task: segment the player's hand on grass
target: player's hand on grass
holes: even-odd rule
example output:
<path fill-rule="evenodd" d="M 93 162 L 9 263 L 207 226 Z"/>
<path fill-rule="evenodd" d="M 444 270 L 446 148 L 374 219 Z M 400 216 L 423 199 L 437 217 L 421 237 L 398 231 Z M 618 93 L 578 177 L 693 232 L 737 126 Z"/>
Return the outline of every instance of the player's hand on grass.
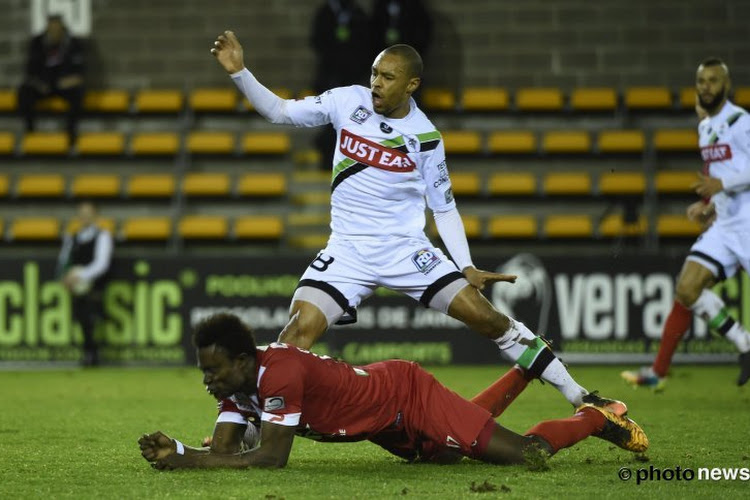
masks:
<path fill-rule="evenodd" d="M 723 190 L 723 184 L 721 179 L 711 177 L 698 173 L 698 180 L 690 187 L 700 196 L 707 198 Z"/>
<path fill-rule="evenodd" d="M 477 269 L 474 267 L 468 267 L 463 270 L 464 276 L 471 285 L 480 290 L 482 290 L 488 285 L 498 282 L 506 282 L 513 283 L 517 280 L 517 275 L 509 275 L 485 271 Z"/>
<path fill-rule="evenodd" d="M 141 451 L 142 456 L 149 462 L 154 462 L 165 458 L 176 453 L 176 442 L 160 431 L 157 431 L 151 434 L 144 434 L 138 441 Z"/>
<path fill-rule="evenodd" d="M 242 47 L 235 35 L 232 31 L 226 31 L 218 36 L 211 51 L 218 61 L 229 74 L 236 73 L 244 68 L 244 57 Z"/>

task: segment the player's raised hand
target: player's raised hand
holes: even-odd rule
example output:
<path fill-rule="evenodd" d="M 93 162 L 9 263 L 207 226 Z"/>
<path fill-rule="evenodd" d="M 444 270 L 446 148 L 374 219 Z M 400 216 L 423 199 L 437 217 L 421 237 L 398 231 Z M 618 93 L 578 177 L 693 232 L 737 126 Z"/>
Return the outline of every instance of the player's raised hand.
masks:
<path fill-rule="evenodd" d="M 517 280 L 517 275 L 508 275 L 480 270 L 473 267 L 468 267 L 463 270 L 464 275 L 471 285 L 480 290 L 482 290 L 488 285 L 498 282 L 506 282 L 513 283 Z"/>
<path fill-rule="evenodd" d="M 151 462 L 162 459 L 176 452 L 176 442 L 160 431 L 150 434 L 144 434 L 138 441 L 142 456 L 148 461 Z"/>
<path fill-rule="evenodd" d="M 698 179 L 691 187 L 699 196 L 708 198 L 723 190 L 723 184 L 721 179 L 711 177 L 698 173 Z"/>
<path fill-rule="evenodd" d="M 227 30 L 218 36 L 211 51 L 218 61 L 228 73 L 236 73 L 244 68 L 244 56 L 242 47 L 234 33 Z"/>

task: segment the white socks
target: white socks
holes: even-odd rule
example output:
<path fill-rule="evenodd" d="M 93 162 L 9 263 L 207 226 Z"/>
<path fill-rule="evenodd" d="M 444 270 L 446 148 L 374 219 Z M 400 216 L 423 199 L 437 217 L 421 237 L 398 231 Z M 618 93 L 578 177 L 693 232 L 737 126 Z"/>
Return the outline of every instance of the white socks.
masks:
<path fill-rule="evenodd" d="M 691 308 L 693 312 L 703 318 L 708 324 L 709 328 L 719 333 L 735 344 L 738 350 L 742 353 L 750 351 L 750 333 L 746 330 L 736 321 L 729 314 L 722 299 L 716 294 L 710 290 L 704 289 L 699 297 Z"/>

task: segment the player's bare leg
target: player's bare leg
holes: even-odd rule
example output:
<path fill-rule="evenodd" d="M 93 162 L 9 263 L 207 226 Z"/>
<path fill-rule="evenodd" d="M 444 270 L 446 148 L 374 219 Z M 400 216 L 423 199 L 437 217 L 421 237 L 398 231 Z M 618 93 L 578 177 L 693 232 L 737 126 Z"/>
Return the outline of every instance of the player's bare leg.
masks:
<path fill-rule="evenodd" d="M 292 304 L 290 310 L 290 321 L 281 332 L 279 336 L 279 342 L 287 343 L 305 349 L 309 349 L 321 337 L 328 327 L 328 321 L 326 317 L 320 309 L 312 303 L 299 300 L 295 300 Z"/>

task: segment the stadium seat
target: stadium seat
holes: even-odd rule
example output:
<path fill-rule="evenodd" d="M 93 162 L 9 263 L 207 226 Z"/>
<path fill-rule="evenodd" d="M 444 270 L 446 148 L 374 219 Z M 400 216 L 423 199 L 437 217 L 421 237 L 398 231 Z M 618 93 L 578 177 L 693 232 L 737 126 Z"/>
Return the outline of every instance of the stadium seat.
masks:
<path fill-rule="evenodd" d="M 130 177 L 126 189 L 126 196 L 133 198 L 148 198 L 169 197 L 173 196 L 175 189 L 175 178 L 170 174 L 143 174 Z"/>
<path fill-rule="evenodd" d="M 481 194 L 480 178 L 479 174 L 475 172 L 455 172 L 450 174 L 451 184 L 454 195 L 475 196 Z"/>
<path fill-rule="evenodd" d="M 228 87 L 224 88 L 208 88 L 196 89 L 191 92 L 189 99 L 190 107 L 197 112 L 232 112 L 236 110 L 238 98 L 237 90 L 233 87 Z"/>
<path fill-rule="evenodd" d="M 560 111 L 563 107 L 563 94 L 558 88 L 522 88 L 517 91 L 515 96 L 517 109 L 521 111 Z"/>
<path fill-rule="evenodd" d="M 46 198 L 63 197 L 65 189 L 64 179 L 62 175 L 58 174 L 24 174 L 19 177 L 16 183 L 16 195 L 19 197 L 39 198 L 43 197 Z"/>
<path fill-rule="evenodd" d="M 0 175 L 0 197 L 4 197 L 8 196 L 9 192 L 9 180 L 7 175 Z"/>
<path fill-rule="evenodd" d="M 491 154 L 532 154 L 537 152 L 537 142 L 536 137 L 532 131 L 495 131 L 490 134 L 488 147 Z"/>
<path fill-rule="evenodd" d="M 545 153 L 552 154 L 582 154 L 591 152 L 591 139 L 589 133 L 585 131 L 560 130 L 558 131 L 546 131 L 543 137 L 542 148 Z"/>
<path fill-rule="evenodd" d="M 734 90 L 733 101 L 734 103 L 744 108 L 750 108 L 750 87 L 738 87 Z"/>
<path fill-rule="evenodd" d="M 593 231 L 593 227 L 591 219 L 588 215 L 548 215 L 544 222 L 544 234 L 549 238 L 587 238 L 592 236 Z"/>
<path fill-rule="evenodd" d="M 35 106 L 36 110 L 44 112 L 53 113 L 61 113 L 69 111 L 69 103 L 60 96 L 51 96 L 38 100 Z"/>
<path fill-rule="evenodd" d="M 628 237 L 639 236 L 646 234 L 648 227 L 648 222 L 645 216 L 640 216 L 636 222 L 626 224 L 621 214 L 613 214 L 605 217 L 599 225 L 599 232 L 601 236 L 608 237 L 617 237 L 624 236 Z"/>
<path fill-rule="evenodd" d="M 93 113 L 125 113 L 129 111 L 129 94 L 126 90 L 118 89 L 111 89 L 109 90 L 101 90 L 87 91 L 84 100 L 84 110 Z"/>
<path fill-rule="evenodd" d="M 564 172 L 560 173 L 555 172 L 545 174 L 542 183 L 542 192 L 546 195 L 572 195 L 576 196 L 587 195 L 591 194 L 591 176 L 586 172 Z"/>
<path fill-rule="evenodd" d="M 288 239 L 288 243 L 291 247 L 296 248 L 318 251 L 321 249 L 326 247 L 329 237 L 328 231 L 325 233 L 319 233 L 295 235 L 291 235 Z"/>
<path fill-rule="evenodd" d="M 9 230 L 9 239 L 13 241 L 33 241 L 58 240 L 60 235 L 60 223 L 58 219 L 54 217 L 19 217 L 12 221 Z"/>
<path fill-rule="evenodd" d="M 604 172 L 599 178 L 598 190 L 601 195 L 643 195 L 646 188 L 646 179 L 642 172 Z"/>
<path fill-rule="evenodd" d="M 182 217 L 178 223 L 178 233 L 181 238 L 186 239 L 224 239 L 229 235 L 227 218 L 223 216 L 199 215 L 190 215 Z"/>
<path fill-rule="evenodd" d="M 17 105 L 17 97 L 15 89 L 0 89 L 0 113 L 11 113 L 16 111 Z"/>
<path fill-rule="evenodd" d="M 63 132 L 29 132 L 24 135 L 21 144 L 21 153 L 27 155 L 65 155 L 68 151 L 69 147 L 69 143 L 67 134 Z"/>
<path fill-rule="evenodd" d="M 509 98 L 508 91 L 503 88 L 484 88 L 474 87 L 464 89 L 462 97 L 462 109 L 465 111 L 504 111 L 508 109 L 509 105 Z"/>
<path fill-rule="evenodd" d="M 194 131 L 189 134 L 187 141 L 187 149 L 192 154 L 203 154 L 224 155 L 234 153 L 235 149 L 235 136 L 233 132 L 217 131 Z"/>
<path fill-rule="evenodd" d="M 81 155 L 120 155 L 124 153 L 125 145 L 125 140 L 124 135 L 120 132 L 87 132 L 81 134 L 78 139 L 77 146 L 78 153 Z"/>
<path fill-rule="evenodd" d="M 526 172 L 516 173 L 518 172 L 504 172 L 494 174 L 490 177 L 489 186 L 489 194 L 492 196 L 519 196 L 532 195 L 536 194 L 536 178 L 534 174 Z"/>
<path fill-rule="evenodd" d="M 688 152 L 697 154 L 698 150 L 698 134 L 696 129 L 661 129 L 655 131 L 653 138 L 654 147 L 657 151 L 668 152 Z"/>
<path fill-rule="evenodd" d="M 614 88 L 575 88 L 571 94 L 570 101 L 572 111 L 614 111 L 617 106 L 617 94 Z"/>
<path fill-rule="evenodd" d="M 14 152 L 15 146 L 15 135 L 11 132 L 4 131 L 0 131 L 0 155 L 10 155 Z"/>
<path fill-rule="evenodd" d="M 698 170 L 692 170 L 690 171 L 661 171 L 656 173 L 655 182 L 656 191 L 661 194 L 684 194 L 695 192 L 691 187 L 698 179 Z"/>
<path fill-rule="evenodd" d="M 272 154 L 287 154 L 291 148 L 291 142 L 288 134 L 281 132 L 247 132 L 242 139 L 242 152 L 246 154 L 271 155 Z"/>
<path fill-rule="evenodd" d="M 453 91 L 443 88 L 426 88 L 422 93 L 422 104 L 425 109 L 436 111 L 451 111 L 455 109 L 456 103 L 456 97 Z"/>
<path fill-rule="evenodd" d="M 624 102 L 627 109 L 649 110 L 668 109 L 672 107 L 672 97 L 670 91 L 667 87 L 651 86 L 643 86 L 639 87 L 633 87 L 626 89 Z"/>
<path fill-rule="evenodd" d="M 115 229 L 116 223 L 114 218 L 108 217 L 100 217 L 102 218 L 97 218 L 96 222 L 97 226 L 103 229 L 108 231 L 111 235 L 115 236 Z M 80 226 L 80 220 L 77 218 L 72 218 L 68 223 L 65 229 L 65 233 L 72 234 L 79 230 Z"/>
<path fill-rule="evenodd" d="M 0 240 L 1 242 L 4 238 L 5 230 L 5 226 L 4 221 L 1 217 L 0 219 Z"/>
<path fill-rule="evenodd" d="M 230 182 L 229 175 L 225 173 L 189 173 L 184 176 L 182 190 L 185 195 L 191 197 L 222 197 L 230 195 Z"/>
<path fill-rule="evenodd" d="M 131 146 L 132 153 L 135 155 L 174 155 L 178 152 L 179 144 L 179 139 L 177 134 L 172 132 L 142 132 L 134 135 Z"/>
<path fill-rule="evenodd" d="M 242 216 L 236 218 L 234 222 L 234 234 L 237 239 L 247 239 L 276 240 L 281 238 L 284 231 L 282 218 L 278 216 Z"/>
<path fill-rule="evenodd" d="M 135 101 L 135 110 L 139 113 L 177 113 L 182 109 L 183 103 L 183 96 L 181 90 L 171 89 L 156 90 L 152 89 L 145 89 L 140 91 L 136 94 Z"/>
<path fill-rule="evenodd" d="M 478 131 L 447 131 L 442 133 L 446 154 L 479 154 L 481 151 L 481 137 Z"/>
<path fill-rule="evenodd" d="M 693 237 L 698 235 L 702 232 L 702 228 L 698 223 L 688 220 L 685 215 L 662 214 L 658 216 L 657 225 L 657 234 L 661 237 Z"/>
<path fill-rule="evenodd" d="M 504 215 L 502 216 L 494 216 L 490 218 L 488 225 L 488 236 L 492 238 L 537 238 L 538 227 L 536 217 L 532 215 Z"/>
<path fill-rule="evenodd" d="M 607 154 L 612 153 L 616 154 L 627 153 L 636 153 L 640 154 L 644 151 L 645 143 L 645 138 L 642 130 L 605 130 L 599 133 L 598 140 L 598 146 L 599 152 Z"/>
<path fill-rule="evenodd" d="M 72 182 L 71 191 L 72 196 L 77 197 L 90 197 L 94 198 L 111 197 L 119 197 L 121 184 L 120 179 L 117 175 L 105 174 L 82 174 L 75 177 Z"/>
<path fill-rule="evenodd" d="M 696 93 L 696 88 L 693 86 L 689 87 L 685 87 L 680 89 L 679 94 L 679 99 L 680 107 L 686 109 L 694 109 L 695 105 Z"/>
<path fill-rule="evenodd" d="M 275 173 L 249 173 L 243 175 L 239 178 L 237 190 L 239 196 L 263 197 L 282 196 L 286 194 L 287 188 L 286 178 L 283 174 Z"/>
<path fill-rule="evenodd" d="M 172 222 L 170 217 L 133 217 L 125 220 L 122 225 L 121 232 L 122 237 L 126 240 L 166 240 L 170 238 L 172 229 Z"/>

